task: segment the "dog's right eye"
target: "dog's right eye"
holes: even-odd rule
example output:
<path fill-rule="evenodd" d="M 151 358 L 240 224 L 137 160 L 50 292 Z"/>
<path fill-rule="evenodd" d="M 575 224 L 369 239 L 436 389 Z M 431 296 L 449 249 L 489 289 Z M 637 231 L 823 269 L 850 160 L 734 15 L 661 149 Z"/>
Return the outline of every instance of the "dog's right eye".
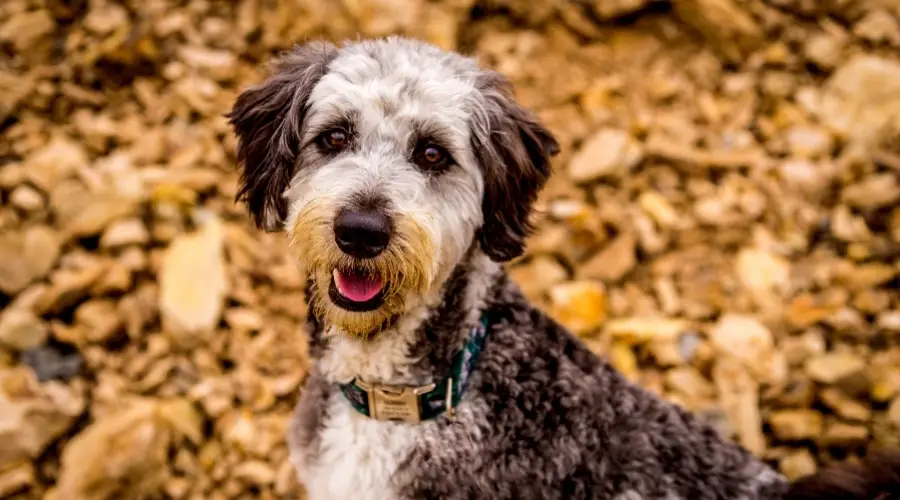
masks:
<path fill-rule="evenodd" d="M 329 151 L 337 151 L 343 149 L 349 145 L 349 135 L 346 131 L 339 129 L 330 129 L 319 135 L 317 142 L 322 149 Z"/>

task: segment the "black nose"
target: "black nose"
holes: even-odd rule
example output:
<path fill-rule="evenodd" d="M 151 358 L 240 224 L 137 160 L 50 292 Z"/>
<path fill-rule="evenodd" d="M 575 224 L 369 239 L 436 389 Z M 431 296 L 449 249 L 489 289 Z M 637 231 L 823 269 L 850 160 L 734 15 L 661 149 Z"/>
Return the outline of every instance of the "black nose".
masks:
<path fill-rule="evenodd" d="M 342 210 L 337 216 L 334 226 L 335 239 L 338 246 L 344 253 L 357 258 L 372 258 L 380 254 L 388 245 L 391 235 L 391 222 L 388 216 L 381 210 Z"/>

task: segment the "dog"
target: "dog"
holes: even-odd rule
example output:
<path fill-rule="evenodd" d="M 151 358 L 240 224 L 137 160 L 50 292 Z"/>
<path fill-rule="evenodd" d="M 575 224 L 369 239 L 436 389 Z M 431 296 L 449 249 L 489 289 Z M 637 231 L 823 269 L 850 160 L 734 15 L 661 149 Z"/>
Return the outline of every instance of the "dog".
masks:
<path fill-rule="evenodd" d="M 307 334 L 313 362 L 287 436 L 292 464 L 311 499 L 544 499 L 563 498 L 700 500 L 785 498 L 791 485 L 783 476 L 692 414 L 631 383 L 554 320 L 530 304 L 504 270 L 504 263 L 522 255 L 532 229 L 532 206 L 551 173 L 551 158 L 559 152 L 558 141 L 536 116 L 516 101 L 511 83 L 500 73 L 479 67 L 475 59 L 408 38 L 395 36 L 343 43 L 310 41 L 280 56 L 266 80 L 241 92 L 227 116 L 236 136 L 240 182 L 238 194 L 258 228 L 285 232 L 306 279 Z"/>

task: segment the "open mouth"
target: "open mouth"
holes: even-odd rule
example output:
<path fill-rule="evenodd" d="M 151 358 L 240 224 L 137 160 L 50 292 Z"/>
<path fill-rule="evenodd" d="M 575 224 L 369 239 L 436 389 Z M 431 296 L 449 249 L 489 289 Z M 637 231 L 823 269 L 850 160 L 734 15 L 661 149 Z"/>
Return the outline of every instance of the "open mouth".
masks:
<path fill-rule="evenodd" d="M 384 298 L 384 288 L 382 280 L 378 275 L 370 274 L 356 270 L 348 270 L 334 269 L 329 294 L 331 299 L 337 306 L 350 311 L 371 311 L 381 306 Z"/>

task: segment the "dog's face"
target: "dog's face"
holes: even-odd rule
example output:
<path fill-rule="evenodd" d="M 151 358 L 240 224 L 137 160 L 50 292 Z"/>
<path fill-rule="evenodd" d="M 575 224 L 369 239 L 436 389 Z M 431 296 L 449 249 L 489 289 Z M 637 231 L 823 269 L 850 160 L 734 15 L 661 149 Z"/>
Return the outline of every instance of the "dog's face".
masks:
<path fill-rule="evenodd" d="M 241 166 L 240 195 L 258 226 L 271 230 L 283 228 L 289 233 L 293 248 L 315 286 L 312 300 L 318 316 L 347 335 L 364 337 L 377 332 L 427 294 L 439 289 L 463 256 L 475 245 L 496 261 L 505 261 L 522 254 L 533 202 L 550 173 L 549 158 L 558 151 L 556 140 L 532 115 L 516 103 L 505 77 L 479 69 L 473 60 L 416 41 L 392 38 L 338 47 L 322 41 L 301 46 L 279 60 L 268 80 L 241 93 L 229 117 L 238 138 L 238 159 Z"/>

